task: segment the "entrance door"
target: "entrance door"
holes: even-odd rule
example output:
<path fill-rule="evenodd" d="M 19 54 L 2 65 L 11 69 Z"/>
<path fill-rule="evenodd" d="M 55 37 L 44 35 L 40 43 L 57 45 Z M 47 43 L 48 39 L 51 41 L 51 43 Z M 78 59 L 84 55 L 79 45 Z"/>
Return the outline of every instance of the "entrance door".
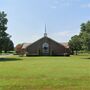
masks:
<path fill-rule="evenodd" d="M 43 55 L 49 55 L 49 44 L 45 42 L 42 46 L 42 51 Z"/>

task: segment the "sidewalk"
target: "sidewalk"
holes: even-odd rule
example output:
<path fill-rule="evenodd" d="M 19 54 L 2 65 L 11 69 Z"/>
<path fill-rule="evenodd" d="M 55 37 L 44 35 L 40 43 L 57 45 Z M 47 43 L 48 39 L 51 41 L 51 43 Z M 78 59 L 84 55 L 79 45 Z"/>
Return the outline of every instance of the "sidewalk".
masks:
<path fill-rule="evenodd" d="M 13 56 L 13 54 L 2 54 L 1 53 L 0 58 L 6 57 Z"/>

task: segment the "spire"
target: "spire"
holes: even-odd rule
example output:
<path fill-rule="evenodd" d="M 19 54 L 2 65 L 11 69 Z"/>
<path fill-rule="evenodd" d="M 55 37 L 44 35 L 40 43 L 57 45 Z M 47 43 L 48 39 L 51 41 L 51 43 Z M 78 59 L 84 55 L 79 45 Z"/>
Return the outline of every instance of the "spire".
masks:
<path fill-rule="evenodd" d="M 45 30 L 44 37 L 47 37 L 46 28 L 46 23 L 45 25 Z"/>

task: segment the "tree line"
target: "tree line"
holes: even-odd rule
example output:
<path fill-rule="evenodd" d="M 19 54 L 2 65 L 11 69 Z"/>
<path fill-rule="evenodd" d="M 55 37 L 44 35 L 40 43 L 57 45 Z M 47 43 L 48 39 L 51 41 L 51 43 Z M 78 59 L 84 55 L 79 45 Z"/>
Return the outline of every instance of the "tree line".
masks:
<path fill-rule="evenodd" d="M 71 51 L 71 52 L 73 55 L 75 51 L 77 56 L 78 52 L 78 51 L 82 50 L 83 51 L 90 51 L 90 21 L 85 22 L 87 23 L 82 23 L 80 26 L 80 31 L 79 35 L 75 35 L 71 37 L 71 41 L 70 39 L 68 43 L 69 44 Z"/>
<path fill-rule="evenodd" d="M 6 31 L 8 27 L 7 26 L 8 18 L 7 20 L 7 15 L 4 11 L 0 11 L 0 52 L 4 51 L 6 54 L 6 52 L 14 50 L 14 46 L 13 41 L 9 38 L 11 38 L 11 34 L 10 36 Z"/>

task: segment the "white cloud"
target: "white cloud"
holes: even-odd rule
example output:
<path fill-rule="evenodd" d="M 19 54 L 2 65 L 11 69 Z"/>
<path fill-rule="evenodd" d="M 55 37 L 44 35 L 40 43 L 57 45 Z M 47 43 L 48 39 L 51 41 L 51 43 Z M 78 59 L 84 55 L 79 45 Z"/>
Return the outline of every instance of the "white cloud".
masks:
<path fill-rule="evenodd" d="M 56 0 L 54 2 L 54 4 L 58 4 L 59 2 L 60 1 Z"/>
<path fill-rule="evenodd" d="M 54 36 L 68 36 L 69 34 L 69 32 L 68 31 L 65 31 L 61 32 L 53 33 Z"/>
<path fill-rule="evenodd" d="M 52 9 L 56 9 L 58 7 L 54 6 L 51 6 Z"/>
<path fill-rule="evenodd" d="M 66 7 L 70 6 L 72 4 L 69 2 L 63 2 L 65 3 L 61 3 L 60 5 Z"/>
<path fill-rule="evenodd" d="M 58 4 L 59 4 L 59 1 L 58 0 L 54 0 L 52 3 L 51 7 L 49 8 L 56 9 Z"/>
<path fill-rule="evenodd" d="M 86 3 L 88 4 L 82 4 L 81 7 L 84 8 L 90 8 L 90 3 Z"/>
<path fill-rule="evenodd" d="M 71 4 L 72 0 L 53 0 L 52 4 L 50 8 L 55 9 L 58 7 L 69 7 Z"/>
<path fill-rule="evenodd" d="M 77 29 L 75 30 L 71 31 L 73 30 L 64 31 L 53 33 L 50 34 L 50 37 L 59 42 L 68 42 L 72 36 L 77 35 L 79 34 L 80 30 L 81 29 Z"/>

